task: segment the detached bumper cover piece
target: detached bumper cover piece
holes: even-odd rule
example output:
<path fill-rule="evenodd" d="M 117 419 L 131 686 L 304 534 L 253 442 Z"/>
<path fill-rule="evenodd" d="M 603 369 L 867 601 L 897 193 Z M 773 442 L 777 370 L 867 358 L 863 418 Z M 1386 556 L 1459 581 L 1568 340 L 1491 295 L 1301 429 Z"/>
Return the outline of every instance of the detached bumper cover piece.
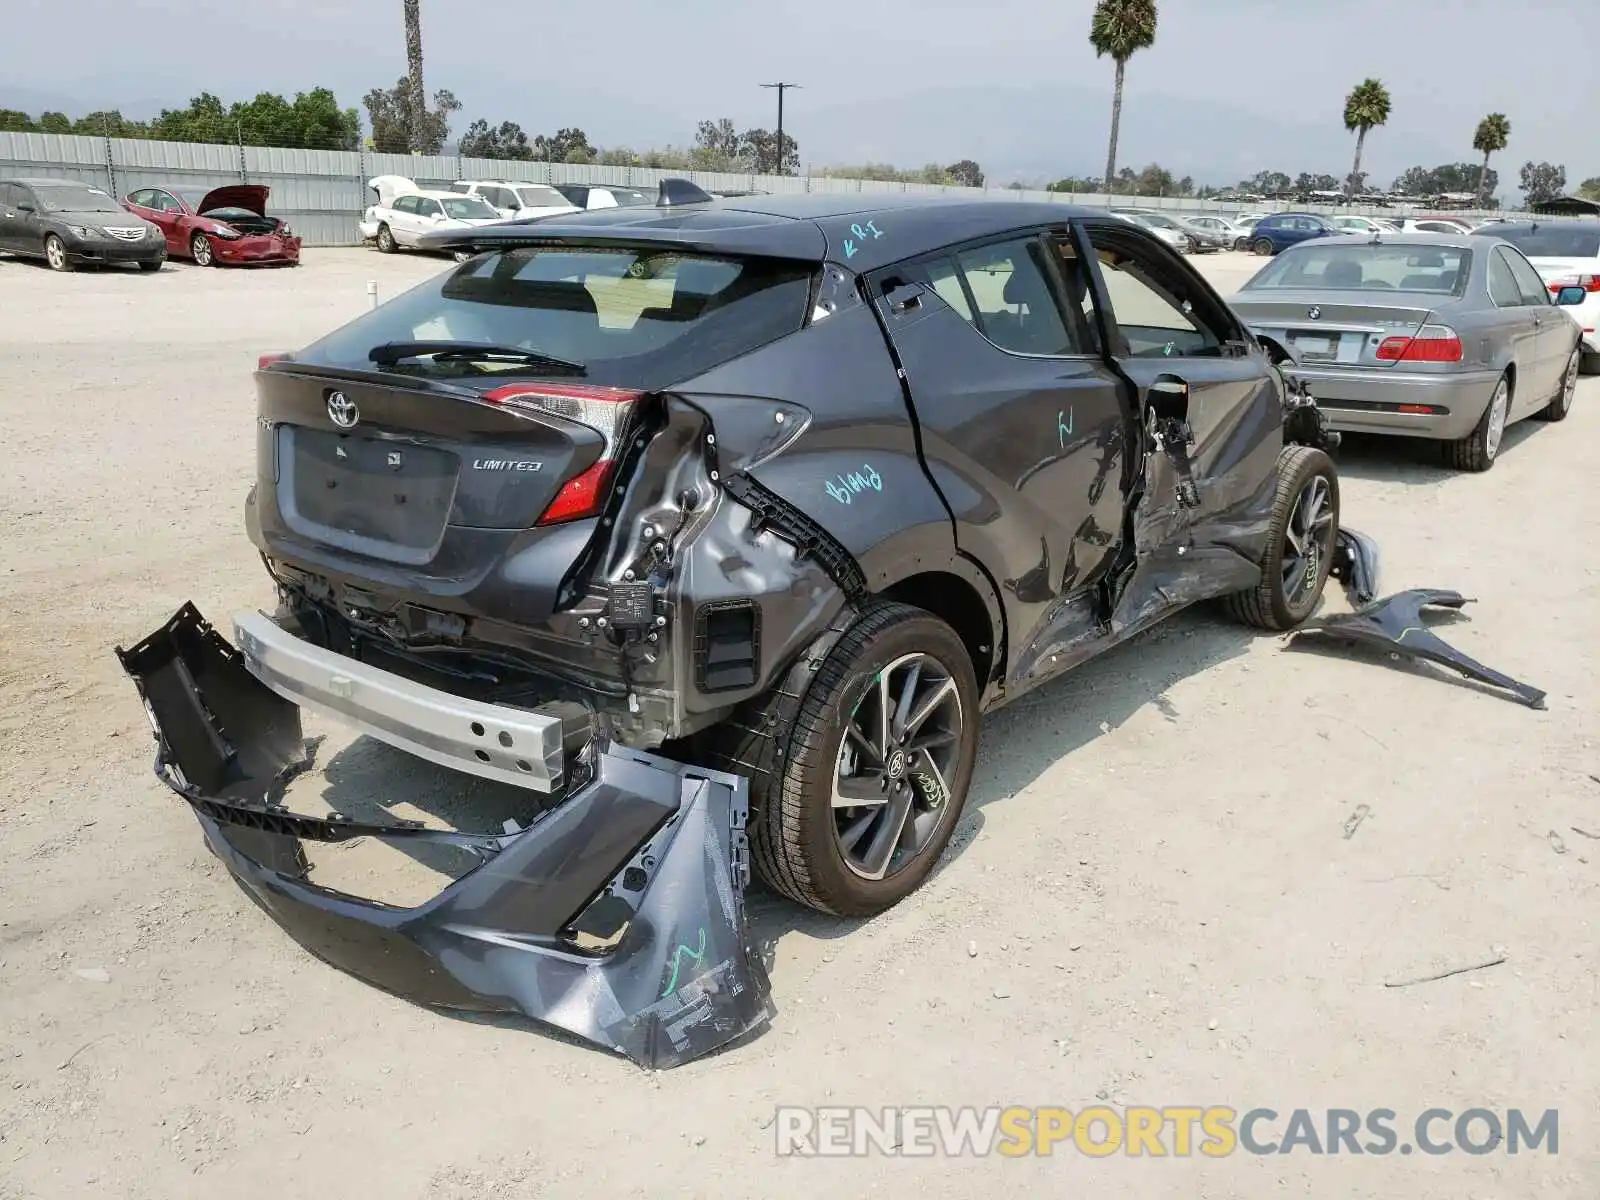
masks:
<path fill-rule="evenodd" d="M 1358 608 L 1372 603 L 1377 595 L 1380 556 L 1376 542 L 1368 536 L 1342 526 L 1337 530 L 1334 560 L 1329 571 L 1343 586 L 1354 605 Z"/>
<path fill-rule="evenodd" d="M 266 686 L 190 604 L 163 627 L 119 657 L 145 702 L 158 744 L 156 774 L 194 808 L 208 844 L 256 901 L 312 954 L 380 988 L 427 1005 L 478 1012 L 521 1014 L 563 1029 L 648 1067 L 667 1068 L 703 1055 L 765 1025 L 773 1013 L 766 970 L 750 944 L 745 918 L 747 784 L 742 778 L 624 749 L 604 749 L 594 756 L 589 779 L 520 833 L 485 835 L 431 830 L 415 822 L 378 823 L 294 814 L 280 804 L 287 783 L 312 763 L 296 705 Z M 344 842 L 360 836 L 403 844 L 422 840 L 453 847 L 479 861 L 432 900 L 412 909 L 379 904 L 314 885 L 301 841 Z M 602 953 L 580 950 L 571 933 L 575 920 L 602 907 L 627 919 L 614 946 Z"/>
<path fill-rule="evenodd" d="M 1320 636 L 1366 644 L 1454 669 L 1467 678 L 1501 689 L 1531 708 L 1543 709 L 1546 693 L 1502 674 L 1459 652 L 1436 636 L 1423 622 L 1422 609 L 1434 606 L 1458 610 L 1471 601 L 1453 590 L 1414 589 L 1381 600 L 1353 613 L 1335 615 L 1307 622 L 1287 635 L 1291 642 L 1301 636 Z"/>

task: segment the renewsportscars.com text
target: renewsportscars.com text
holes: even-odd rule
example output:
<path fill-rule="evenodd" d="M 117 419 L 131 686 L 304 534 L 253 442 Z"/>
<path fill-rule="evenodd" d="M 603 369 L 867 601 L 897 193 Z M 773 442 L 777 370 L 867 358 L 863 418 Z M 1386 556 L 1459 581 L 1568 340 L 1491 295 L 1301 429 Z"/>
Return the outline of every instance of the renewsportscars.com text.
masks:
<path fill-rule="evenodd" d="M 917 1157 L 1047 1156 L 1060 1151 L 1095 1157 L 1226 1157 L 1242 1152 L 1254 1155 L 1410 1155 L 1559 1153 L 1559 1114 L 1552 1108 L 1533 1115 L 1520 1110 L 1430 1108 L 1411 1118 L 1402 1118 L 1392 1109 L 1275 1110 L 1264 1106 L 1241 1111 L 1227 1106 L 1089 1107 L 1075 1112 L 1061 1107 L 948 1108 L 778 1107 L 775 1116 L 776 1153 L 781 1156 L 862 1156 L 874 1154 Z"/>

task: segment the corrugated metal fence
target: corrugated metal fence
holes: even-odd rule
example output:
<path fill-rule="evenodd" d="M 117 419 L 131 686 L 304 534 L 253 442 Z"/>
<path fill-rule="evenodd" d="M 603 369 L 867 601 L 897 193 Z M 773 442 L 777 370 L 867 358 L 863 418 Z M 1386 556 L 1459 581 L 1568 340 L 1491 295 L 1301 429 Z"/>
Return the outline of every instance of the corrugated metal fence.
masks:
<path fill-rule="evenodd" d="M 396 174 L 440 187 L 454 179 L 500 179 L 547 183 L 604 183 L 651 187 L 664 177 L 687 177 L 708 190 L 758 190 L 772 193 L 827 192 L 960 194 L 1006 201 L 1062 202 L 1104 206 L 1113 200 L 1109 196 L 995 188 L 984 189 L 810 176 L 792 177 L 431 156 L 152 141 L 49 134 L 0 132 L 0 177 L 54 176 L 90 181 L 120 196 L 142 187 L 165 185 L 218 185 L 241 181 L 265 184 L 272 189 L 271 212 L 284 219 L 312 246 L 349 245 L 359 241 L 356 220 L 372 199 L 364 181 L 377 175 Z M 1240 205 L 1190 199 L 1117 196 L 1117 203 L 1186 212 L 1238 212 Z M 1311 207 L 1314 212 L 1384 212 L 1356 207 L 1336 209 Z M 1289 207 L 1271 203 L 1253 206 L 1257 210 Z"/>

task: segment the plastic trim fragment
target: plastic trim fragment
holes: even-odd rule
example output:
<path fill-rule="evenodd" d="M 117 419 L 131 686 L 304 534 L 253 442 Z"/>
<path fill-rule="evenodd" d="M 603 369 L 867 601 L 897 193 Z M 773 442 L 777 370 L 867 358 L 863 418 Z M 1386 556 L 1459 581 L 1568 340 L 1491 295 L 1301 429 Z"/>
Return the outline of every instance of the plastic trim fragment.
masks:
<path fill-rule="evenodd" d="M 119 658 L 143 699 L 157 741 L 157 775 L 194 808 L 208 845 L 252 897 L 313 955 L 388 992 L 441 1008 L 526 1015 L 655 1069 L 680 1065 L 765 1026 L 774 1013 L 765 966 L 750 941 L 742 899 L 749 876 L 746 779 L 618 747 L 592 745 L 584 781 L 522 830 L 505 834 L 470 834 L 423 828 L 418 822 L 362 822 L 292 813 L 281 804 L 285 786 L 312 762 L 296 706 L 255 679 L 238 653 L 189 604 L 164 626 Z M 312 884 L 302 842 L 337 842 L 359 836 L 385 841 L 435 841 L 462 849 L 478 861 L 431 900 L 414 908 L 396 908 Z M 611 923 L 604 950 L 585 948 L 573 925 L 601 908 Z"/>
<path fill-rule="evenodd" d="M 1318 636 L 1371 645 L 1415 659 L 1433 662 L 1456 670 L 1469 679 L 1509 692 L 1512 697 L 1531 708 L 1544 709 L 1545 692 L 1499 673 L 1446 644 L 1423 623 L 1422 609 L 1438 607 L 1459 610 L 1471 600 L 1452 590 L 1414 589 L 1385 598 L 1350 614 L 1339 614 L 1309 621 L 1286 635 L 1289 643 L 1302 636 Z"/>

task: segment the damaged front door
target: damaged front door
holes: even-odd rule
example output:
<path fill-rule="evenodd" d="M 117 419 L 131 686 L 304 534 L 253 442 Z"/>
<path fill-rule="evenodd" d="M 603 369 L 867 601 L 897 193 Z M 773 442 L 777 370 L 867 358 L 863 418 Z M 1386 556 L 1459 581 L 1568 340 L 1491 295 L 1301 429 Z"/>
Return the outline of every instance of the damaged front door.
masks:
<path fill-rule="evenodd" d="M 1242 329 L 1192 268 L 1121 221 L 1085 222 L 1080 231 L 1094 255 L 1098 285 L 1094 300 L 1113 363 L 1135 389 L 1141 434 L 1142 476 L 1132 480 L 1132 533 L 1137 567 L 1131 584 L 1120 592 L 1112 618 L 1113 627 L 1144 623 L 1163 612 L 1205 598 L 1253 585 L 1270 510 L 1270 488 L 1282 439 L 1282 402 L 1271 368 L 1261 356 L 1247 351 Z"/>

